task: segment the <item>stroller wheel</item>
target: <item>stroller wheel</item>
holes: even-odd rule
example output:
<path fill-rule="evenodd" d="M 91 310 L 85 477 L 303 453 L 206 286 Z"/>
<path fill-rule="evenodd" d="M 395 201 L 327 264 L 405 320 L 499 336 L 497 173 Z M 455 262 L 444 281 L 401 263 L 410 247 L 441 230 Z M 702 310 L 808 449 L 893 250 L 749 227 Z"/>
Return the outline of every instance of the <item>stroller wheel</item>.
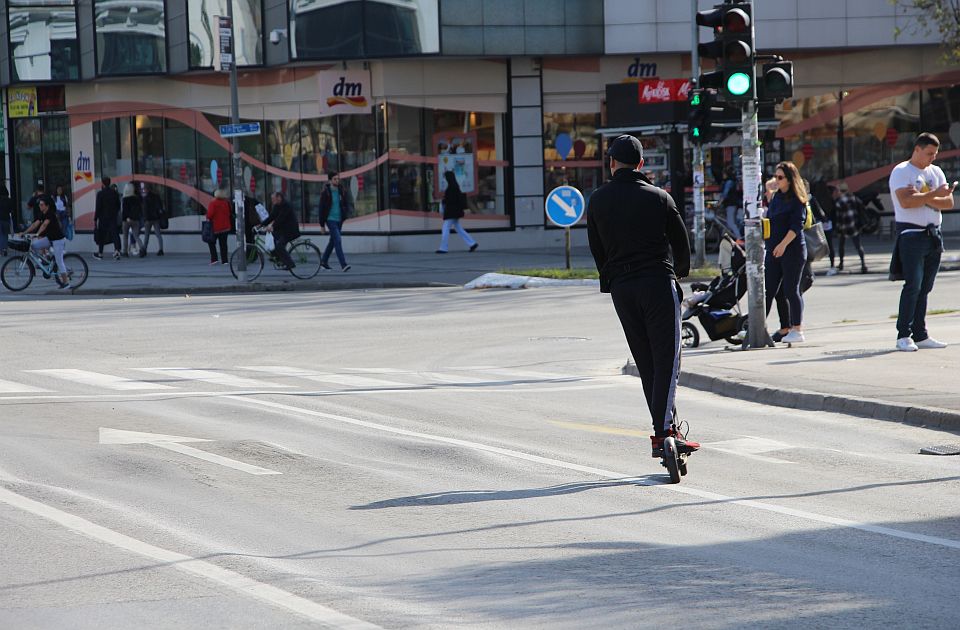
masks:
<path fill-rule="evenodd" d="M 681 329 L 681 346 L 684 348 L 696 348 L 699 344 L 699 333 L 696 327 L 691 322 L 682 322 Z"/>
<path fill-rule="evenodd" d="M 746 316 L 741 316 L 739 320 L 738 334 L 732 336 L 726 337 L 726 341 L 733 345 L 741 345 L 747 337 L 748 331 L 748 322 Z"/>

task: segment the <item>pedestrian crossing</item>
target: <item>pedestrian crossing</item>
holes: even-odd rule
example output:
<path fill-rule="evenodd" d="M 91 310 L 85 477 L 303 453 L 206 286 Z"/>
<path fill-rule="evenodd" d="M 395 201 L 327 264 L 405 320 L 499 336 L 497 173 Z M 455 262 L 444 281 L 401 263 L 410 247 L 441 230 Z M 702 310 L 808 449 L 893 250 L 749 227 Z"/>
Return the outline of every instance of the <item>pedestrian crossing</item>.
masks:
<path fill-rule="evenodd" d="M 351 367 L 325 371 L 296 366 L 268 365 L 245 365 L 227 368 L 159 367 L 143 367 L 123 368 L 106 372 L 74 368 L 23 369 L 16 373 L 7 370 L 0 382 L 0 398 L 22 398 L 34 395 L 89 395 L 124 392 L 133 393 L 186 392 L 200 390 L 287 392 L 296 391 L 316 391 L 335 394 L 369 394 L 399 392 L 434 391 L 455 388 L 469 390 L 545 387 L 559 389 L 593 383 L 616 375 L 579 375 L 530 370 L 519 367 L 515 369 L 478 366 L 422 370 L 405 370 L 394 368 Z"/>

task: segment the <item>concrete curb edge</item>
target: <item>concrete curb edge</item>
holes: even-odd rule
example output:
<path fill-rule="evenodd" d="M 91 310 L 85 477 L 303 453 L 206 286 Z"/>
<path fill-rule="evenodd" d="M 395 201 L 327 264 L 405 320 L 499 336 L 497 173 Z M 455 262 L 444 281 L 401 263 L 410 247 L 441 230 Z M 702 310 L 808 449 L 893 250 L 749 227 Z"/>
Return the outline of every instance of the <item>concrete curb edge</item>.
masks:
<path fill-rule="evenodd" d="M 847 397 L 804 390 L 784 391 L 736 379 L 725 379 L 684 370 L 680 375 L 679 383 L 683 386 L 732 398 L 787 408 L 815 411 L 823 411 L 953 431 L 960 431 L 960 413 L 945 409 L 934 407 L 908 405 L 851 396 Z M 625 375 L 639 376 L 634 363 L 629 359 L 620 371 Z"/>

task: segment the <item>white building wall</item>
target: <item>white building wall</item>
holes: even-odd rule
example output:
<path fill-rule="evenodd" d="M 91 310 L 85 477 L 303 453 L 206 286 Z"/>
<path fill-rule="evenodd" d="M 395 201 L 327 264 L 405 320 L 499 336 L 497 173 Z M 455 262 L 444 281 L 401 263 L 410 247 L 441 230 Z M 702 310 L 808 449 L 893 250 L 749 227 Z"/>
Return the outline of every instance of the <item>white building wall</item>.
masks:
<path fill-rule="evenodd" d="M 938 34 L 921 32 L 910 12 L 893 6 L 886 0 L 755 0 L 754 5 L 757 47 L 759 51 L 876 46 L 892 46 L 910 44 L 938 44 Z M 610 54 L 667 52 L 687 52 L 691 50 L 691 34 L 692 6 L 690 0 L 604 0 L 605 53 Z M 699 10 L 710 9 L 721 0 L 698 0 Z M 700 31 L 700 41 L 709 41 L 707 28 Z M 903 32 L 895 37 L 898 27 Z"/>

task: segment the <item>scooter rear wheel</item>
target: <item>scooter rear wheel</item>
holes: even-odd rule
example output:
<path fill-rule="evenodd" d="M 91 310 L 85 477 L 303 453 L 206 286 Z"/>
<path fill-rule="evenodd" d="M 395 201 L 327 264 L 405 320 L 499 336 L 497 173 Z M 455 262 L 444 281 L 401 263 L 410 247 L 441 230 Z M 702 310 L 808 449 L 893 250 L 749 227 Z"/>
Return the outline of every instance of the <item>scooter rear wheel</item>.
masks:
<path fill-rule="evenodd" d="M 680 463 L 676 443 L 673 437 L 665 437 L 663 443 L 663 462 L 669 473 L 671 483 L 676 484 L 680 482 L 681 476 L 679 467 Z"/>

